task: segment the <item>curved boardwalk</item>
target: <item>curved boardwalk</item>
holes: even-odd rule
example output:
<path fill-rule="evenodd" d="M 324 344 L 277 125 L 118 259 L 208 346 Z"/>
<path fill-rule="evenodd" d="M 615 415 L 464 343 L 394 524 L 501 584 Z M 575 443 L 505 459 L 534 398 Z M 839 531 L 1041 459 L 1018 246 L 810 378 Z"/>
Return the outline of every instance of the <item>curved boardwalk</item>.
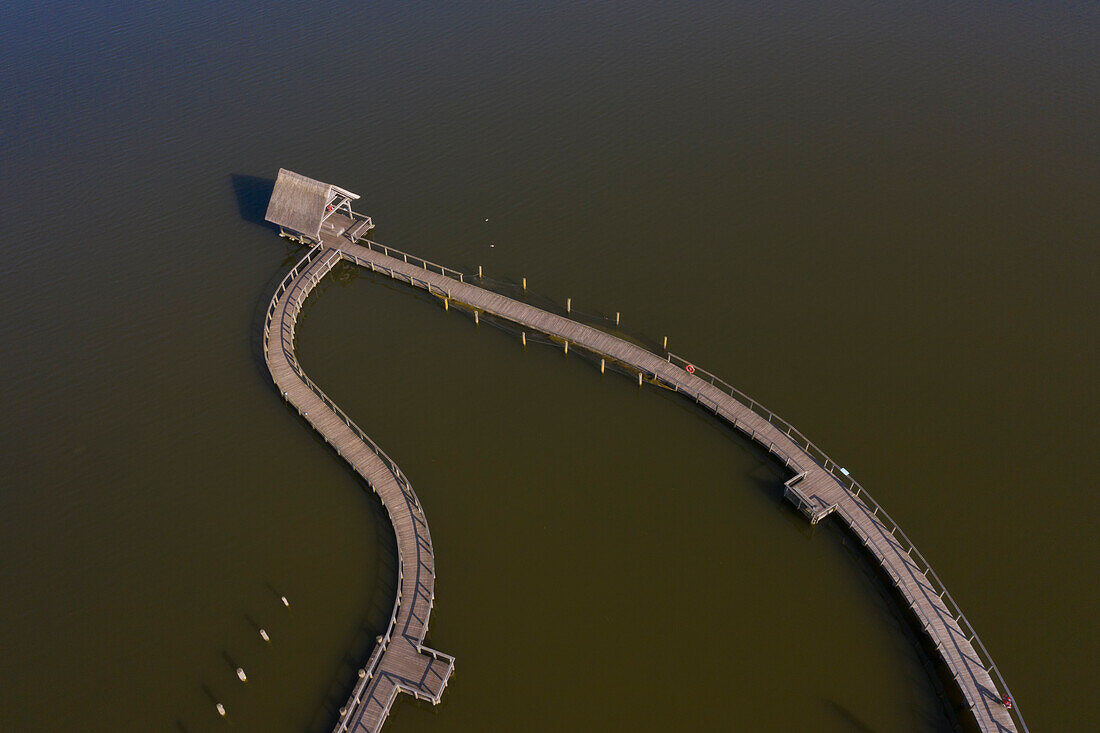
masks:
<path fill-rule="evenodd" d="M 389 512 L 397 536 L 401 571 L 399 593 L 390 629 L 367 663 L 336 730 L 378 730 L 397 692 L 405 691 L 437 703 L 453 667 L 453 659 L 422 646 L 433 598 L 434 562 L 426 522 L 414 493 L 395 464 L 303 374 L 293 354 L 295 317 L 309 292 L 340 258 L 431 292 L 444 302 L 502 319 L 551 337 L 565 348 L 580 348 L 637 372 L 640 385 L 643 378 L 686 395 L 774 454 L 794 474 L 786 483 L 785 495 L 814 523 L 835 514 L 875 558 L 910 608 L 951 676 L 978 728 L 983 731 L 1028 731 L 1017 708 L 1010 713 L 1000 702 L 1009 689 L 980 640 L 928 563 L 883 509 L 841 468 L 790 425 L 726 383 L 672 354 L 662 357 L 605 332 L 467 283 L 461 273 L 356 237 L 364 228 L 340 214 L 331 217 L 335 226 L 321 234 L 321 243 L 289 274 L 273 300 L 265 330 L 265 348 L 272 375 L 285 396 L 378 492 Z"/>
<path fill-rule="evenodd" d="M 265 359 L 276 385 L 284 397 L 367 482 L 379 496 L 388 513 L 398 541 L 398 592 L 388 629 L 364 667 L 349 700 L 342 711 L 335 731 L 374 732 L 380 730 L 399 691 L 438 703 L 455 664 L 453 658 L 422 646 L 434 600 L 435 565 L 432 544 L 426 520 L 412 487 L 395 463 L 308 378 L 299 366 L 294 351 L 296 319 L 309 293 L 341 258 L 337 252 L 317 247 L 295 266 L 279 286 L 268 309 L 264 332 Z"/>

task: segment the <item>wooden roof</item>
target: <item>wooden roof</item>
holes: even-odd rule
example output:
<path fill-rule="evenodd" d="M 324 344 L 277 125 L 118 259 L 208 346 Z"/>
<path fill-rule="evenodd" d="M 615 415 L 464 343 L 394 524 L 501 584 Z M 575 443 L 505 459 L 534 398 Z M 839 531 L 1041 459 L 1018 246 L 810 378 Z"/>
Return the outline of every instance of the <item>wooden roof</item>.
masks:
<path fill-rule="evenodd" d="M 353 200 L 359 196 L 333 185 L 318 181 L 285 169 L 280 169 L 270 200 L 265 219 L 277 225 L 311 237 L 320 240 L 320 229 L 326 214 L 326 207 L 338 196 L 344 196 Z"/>

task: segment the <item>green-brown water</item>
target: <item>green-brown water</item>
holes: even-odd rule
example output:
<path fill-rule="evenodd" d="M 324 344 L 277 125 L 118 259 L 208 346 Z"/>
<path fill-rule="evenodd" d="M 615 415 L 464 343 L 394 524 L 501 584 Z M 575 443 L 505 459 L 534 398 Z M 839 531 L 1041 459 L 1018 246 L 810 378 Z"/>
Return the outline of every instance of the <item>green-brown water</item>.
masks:
<path fill-rule="evenodd" d="M 276 395 L 258 353 L 263 309 L 294 251 L 255 221 L 265 205 L 262 180 L 282 166 L 356 190 L 385 242 L 464 270 L 528 283 L 540 295 L 589 311 L 624 314 L 623 326 L 695 360 L 774 408 L 854 472 L 910 534 L 953 592 L 1008 678 L 1033 730 L 1095 729 L 1094 532 L 1096 295 L 1100 143 L 1099 19 L 1096 4 L 915 5 L 774 3 L 543 7 L 495 5 L 187 8 L 18 3 L 0 12 L 0 207 L 4 224 L 0 502 L 0 731 L 326 730 L 393 599 L 392 538 L 379 503 Z M 673 396 L 517 339 L 386 282 L 345 269 L 316 295 L 300 326 L 299 355 L 308 372 L 410 475 L 430 521 L 440 574 L 430 644 L 457 657 L 456 675 L 438 709 L 401 701 L 386 730 L 455 731 L 530 729 L 941 730 L 952 727 L 912 638 L 876 579 L 826 524 L 813 533 L 781 500 L 781 473 L 749 445 Z"/>

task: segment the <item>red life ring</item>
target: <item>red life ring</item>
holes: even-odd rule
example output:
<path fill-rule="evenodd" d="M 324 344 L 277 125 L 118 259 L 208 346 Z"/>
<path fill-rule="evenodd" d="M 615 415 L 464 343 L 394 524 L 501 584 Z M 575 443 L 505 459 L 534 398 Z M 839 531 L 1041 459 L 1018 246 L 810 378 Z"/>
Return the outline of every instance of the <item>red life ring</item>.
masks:
<path fill-rule="evenodd" d="M 694 366 L 690 363 L 685 365 L 685 371 L 689 373 L 690 374 L 694 374 L 696 370 Z"/>

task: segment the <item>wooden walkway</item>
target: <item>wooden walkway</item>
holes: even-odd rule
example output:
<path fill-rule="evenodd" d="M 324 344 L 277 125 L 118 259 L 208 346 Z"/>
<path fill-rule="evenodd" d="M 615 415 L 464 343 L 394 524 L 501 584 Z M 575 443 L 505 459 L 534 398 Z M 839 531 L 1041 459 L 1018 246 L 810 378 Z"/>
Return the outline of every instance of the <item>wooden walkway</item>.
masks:
<path fill-rule="evenodd" d="M 398 592 L 388 628 L 364 667 L 336 726 L 338 732 L 374 733 L 381 728 L 399 691 L 438 704 L 454 666 L 454 658 L 422 646 L 434 600 L 435 563 L 432 543 L 424 514 L 411 485 L 396 464 L 307 377 L 298 364 L 294 351 L 296 319 L 309 293 L 341 258 L 338 252 L 316 247 L 284 278 L 269 307 L 264 330 L 265 359 L 276 385 L 284 397 L 366 481 L 379 496 L 395 529 L 398 553 Z"/>
<path fill-rule="evenodd" d="M 833 513 L 857 536 L 894 584 L 938 652 L 980 731 L 1028 731 L 1017 708 L 1010 713 L 1000 702 L 1008 688 L 984 646 L 932 569 L 896 524 L 847 473 L 793 427 L 723 381 L 670 353 L 663 358 L 611 334 L 467 283 L 464 274 L 356 237 L 356 222 L 346 219 L 321 235 L 322 242 L 288 278 L 284 292 L 276 294 L 269 317 L 275 341 L 267 356 L 276 383 L 286 396 L 379 493 L 388 508 L 397 533 L 403 578 L 394 617 L 394 639 L 376 649 L 347 707 L 349 723 L 343 720 L 336 730 L 378 730 L 397 691 L 407 691 L 437 702 L 453 666 L 453 659 L 421 647 L 431 606 L 434 567 L 431 543 L 419 504 L 397 467 L 301 372 L 293 355 L 294 318 L 309 291 L 339 258 L 438 295 L 447 308 L 453 305 L 508 321 L 523 329 L 548 335 L 568 350 L 580 348 L 637 372 L 640 385 L 643 379 L 680 392 L 737 429 L 771 453 L 792 472 L 784 493 L 814 524 Z"/>

